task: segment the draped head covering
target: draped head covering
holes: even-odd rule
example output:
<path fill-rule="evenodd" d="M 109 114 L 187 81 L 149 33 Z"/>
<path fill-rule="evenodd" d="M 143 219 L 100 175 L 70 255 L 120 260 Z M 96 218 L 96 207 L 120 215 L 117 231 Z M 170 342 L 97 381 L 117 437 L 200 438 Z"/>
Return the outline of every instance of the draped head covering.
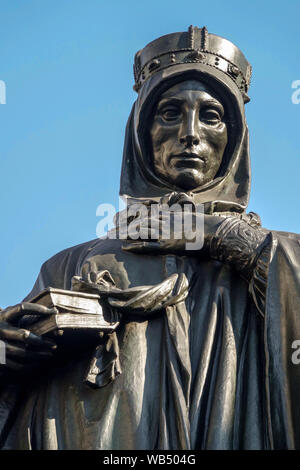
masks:
<path fill-rule="evenodd" d="M 219 170 L 213 180 L 188 192 L 195 202 L 204 204 L 205 212 L 244 212 L 248 204 L 250 188 L 250 165 L 248 135 L 248 130 L 245 118 L 244 105 L 249 99 L 246 93 L 250 81 L 251 67 L 237 47 L 223 38 L 207 33 L 206 28 L 190 28 L 188 33 L 173 33 L 155 40 L 137 53 L 140 62 L 144 60 L 144 64 L 140 65 L 140 78 L 135 70 L 136 82 L 135 89 L 138 89 L 138 98 L 134 104 L 127 123 L 121 175 L 120 194 L 129 203 L 136 200 L 149 199 L 156 201 L 171 192 L 183 192 L 183 189 L 165 181 L 156 174 L 153 165 L 149 133 L 156 104 L 161 94 L 174 85 L 185 80 L 197 80 L 203 83 L 219 96 L 225 109 L 225 121 L 227 125 L 228 141 Z M 200 36 L 198 45 L 191 41 L 191 32 L 201 32 L 206 31 L 206 44 Z M 166 58 L 169 54 L 170 59 L 166 64 Z M 155 52 L 158 58 L 152 58 Z"/>

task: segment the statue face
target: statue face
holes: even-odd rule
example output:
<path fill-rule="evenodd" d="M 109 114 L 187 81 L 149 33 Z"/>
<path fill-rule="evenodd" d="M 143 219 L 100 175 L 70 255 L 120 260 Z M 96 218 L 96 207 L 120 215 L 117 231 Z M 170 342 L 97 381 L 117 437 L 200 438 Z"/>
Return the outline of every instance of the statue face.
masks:
<path fill-rule="evenodd" d="M 177 84 L 169 89 L 160 96 L 154 115 L 150 133 L 152 143 L 154 167 L 156 174 L 169 182 L 186 190 L 191 190 L 212 181 L 220 166 L 227 142 L 227 127 L 223 120 L 224 114 L 224 108 L 219 98 L 203 83 L 193 80 L 188 80 Z"/>

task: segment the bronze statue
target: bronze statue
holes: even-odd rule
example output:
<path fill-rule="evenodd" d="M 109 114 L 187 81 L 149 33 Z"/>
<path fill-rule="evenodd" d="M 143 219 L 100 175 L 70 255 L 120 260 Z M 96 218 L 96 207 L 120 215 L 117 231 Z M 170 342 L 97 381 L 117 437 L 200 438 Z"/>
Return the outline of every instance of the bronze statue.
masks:
<path fill-rule="evenodd" d="M 204 244 L 200 250 L 186 250 L 186 239 L 176 237 L 173 223 L 169 239 L 161 237 L 162 210 L 150 218 L 155 228 L 147 240 L 121 239 L 122 217 L 116 219 L 115 239 L 110 235 L 64 250 L 45 263 L 32 291 L 22 303 L 1 311 L 0 338 L 7 343 L 7 363 L 1 368 L 0 420 L 1 444 L 3 449 L 285 449 L 300 448 L 300 407 L 297 400 L 300 383 L 300 367 L 291 361 L 293 340 L 300 340 L 299 306 L 300 302 L 300 237 L 294 234 L 270 231 L 262 228 L 259 216 L 253 213 L 246 214 L 250 188 L 250 167 L 247 126 L 243 107 L 248 101 L 251 67 L 240 50 L 232 43 L 201 28 L 191 27 L 187 32 L 169 34 L 152 42 L 136 54 L 134 68 L 137 97 L 128 121 L 125 139 L 120 192 L 126 199 L 129 207 L 139 201 L 147 208 L 189 204 L 193 225 L 201 216 L 204 221 Z M 32 333 L 35 319 L 57 314 L 57 308 L 29 302 L 48 287 L 100 295 L 107 309 L 119 316 L 115 328 L 75 347 L 67 348 L 50 338 Z M 139 218 L 139 226 L 149 228 L 149 217 Z M 193 209 L 200 204 L 204 206 L 204 217 Z M 171 223 L 176 212 L 171 212 Z"/>

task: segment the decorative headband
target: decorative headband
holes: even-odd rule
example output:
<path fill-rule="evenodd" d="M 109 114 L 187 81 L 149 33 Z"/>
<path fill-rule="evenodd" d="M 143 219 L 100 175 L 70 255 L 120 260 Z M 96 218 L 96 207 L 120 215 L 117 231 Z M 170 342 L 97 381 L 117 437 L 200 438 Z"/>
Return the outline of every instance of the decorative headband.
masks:
<path fill-rule="evenodd" d="M 136 53 L 134 65 L 134 75 L 135 81 L 134 90 L 138 92 L 144 83 L 154 74 L 161 70 L 178 64 L 195 63 L 204 64 L 215 68 L 221 71 L 230 77 L 236 84 L 243 96 L 245 104 L 249 99 L 247 94 L 250 84 L 252 68 L 239 48 L 229 41 L 219 36 L 208 33 L 206 27 L 201 28 L 190 26 L 188 32 L 174 33 L 158 38 L 147 45 L 141 50 Z"/>

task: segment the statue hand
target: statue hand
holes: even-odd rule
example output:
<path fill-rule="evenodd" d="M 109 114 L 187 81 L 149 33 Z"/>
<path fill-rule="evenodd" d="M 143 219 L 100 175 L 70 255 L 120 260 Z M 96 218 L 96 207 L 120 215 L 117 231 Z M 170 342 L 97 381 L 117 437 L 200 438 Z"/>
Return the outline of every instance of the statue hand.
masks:
<path fill-rule="evenodd" d="M 1 372 L 9 371 L 20 372 L 25 372 L 35 368 L 41 361 L 51 358 L 56 347 L 54 342 L 45 339 L 32 333 L 26 329 L 20 328 L 16 325 L 24 315 L 36 315 L 38 316 L 49 315 L 57 313 L 57 309 L 53 308 L 48 308 L 44 306 L 27 302 L 24 302 L 0 311 L 0 338 L 1 342 L 0 347 L 4 348 L 5 355 L 1 354 L 1 359 L 5 358 L 4 363 L 0 365 Z"/>
<path fill-rule="evenodd" d="M 76 290 L 96 293 L 100 295 L 102 299 L 106 301 L 110 307 L 117 310 L 118 314 L 136 314 L 140 316 L 155 313 L 169 305 L 173 305 L 181 301 L 186 297 L 188 289 L 188 282 L 184 274 L 174 274 L 165 279 L 160 283 L 153 285 L 137 286 L 125 289 L 116 288 L 114 281 L 109 272 L 105 270 L 96 272 L 96 266 L 94 271 L 85 271 L 82 278 L 74 275 L 72 285 Z"/>
<path fill-rule="evenodd" d="M 162 236 L 161 227 L 152 233 L 152 240 L 132 240 L 123 245 L 123 249 L 129 252 L 145 254 L 166 254 L 189 255 L 200 257 L 209 257 L 227 264 L 233 265 L 248 282 L 250 280 L 258 258 L 263 249 L 268 242 L 268 232 L 256 226 L 252 226 L 240 217 L 234 216 L 227 216 L 194 214 L 193 225 L 197 217 L 203 218 L 202 222 L 199 226 L 202 231 L 202 238 L 200 235 L 200 243 L 185 237 L 183 230 L 179 237 L 175 230 L 171 231 L 170 237 L 166 239 Z M 162 219 L 161 218 L 154 220 L 157 226 Z"/>
<path fill-rule="evenodd" d="M 188 281 L 185 275 L 183 273 L 179 274 L 173 274 L 160 283 L 155 285 L 146 286 L 142 286 L 124 290 L 119 292 L 117 297 L 109 296 L 108 301 L 111 307 L 115 308 L 120 313 L 127 314 L 125 313 L 134 314 L 141 316 L 156 313 L 165 308 L 171 305 L 174 305 L 184 300 L 188 294 Z"/>
<path fill-rule="evenodd" d="M 150 237 L 143 240 L 133 240 L 129 238 L 122 248 L 126 251 L 135 253 L 146 254 L 172 254 L 202 256 L 209 256 L 209 249 L 212 238 L 215 236 L 217 230 L 224 221 L 224 217 L 202 214 L 192 213 L 189 218 L 185 219 L 183 225 L 178 218 L 176 224 L 176 213 L 170 213 L 167 215 L 163 213 L 159 217 L 148 219 L 141 219 L 139 226 L 139 230 L 148 228 Z M 170 217 L 170 223 L 168 223 L 168 217 Z"/>

